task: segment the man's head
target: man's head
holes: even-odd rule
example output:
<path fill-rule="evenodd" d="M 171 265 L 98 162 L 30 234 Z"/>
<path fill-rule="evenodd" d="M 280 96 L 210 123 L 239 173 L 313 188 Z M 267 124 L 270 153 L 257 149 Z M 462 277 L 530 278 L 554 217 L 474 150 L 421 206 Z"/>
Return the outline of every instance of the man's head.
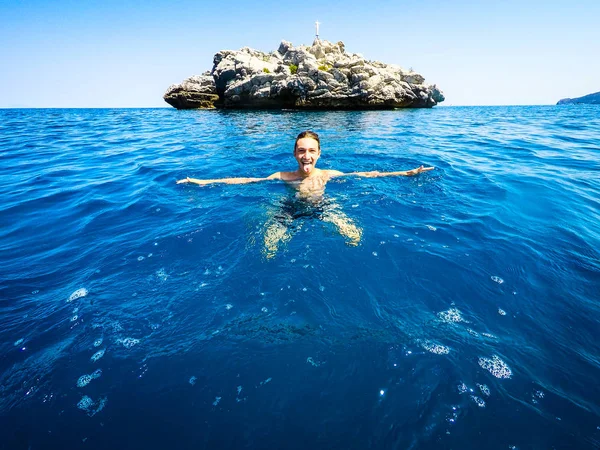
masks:
<path fill-rule="evenodd" d="M 298 163 L 300 171 L 305 174 L 308 175 L 315 169 L 316 163 L 320 156 L 320 143 L 319 136 L 313 132 L 308 130 L 302 132 L 297 136 L 294 149 L 294 156 Z"/>

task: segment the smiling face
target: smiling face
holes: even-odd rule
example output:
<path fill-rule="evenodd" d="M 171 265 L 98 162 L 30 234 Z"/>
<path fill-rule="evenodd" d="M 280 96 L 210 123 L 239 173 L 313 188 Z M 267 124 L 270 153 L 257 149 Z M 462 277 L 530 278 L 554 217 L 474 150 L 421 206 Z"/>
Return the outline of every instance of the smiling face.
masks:
<path fill-rule="evenodd" d="M 299 167 L 299 172 L 308 177 L 315 169 L 316 164 L 320 156 L 320 147 L 319 143 L 316 139 L 309 137 L 305 137 L 297 140 L 294 151 L 294 155 Z"/>

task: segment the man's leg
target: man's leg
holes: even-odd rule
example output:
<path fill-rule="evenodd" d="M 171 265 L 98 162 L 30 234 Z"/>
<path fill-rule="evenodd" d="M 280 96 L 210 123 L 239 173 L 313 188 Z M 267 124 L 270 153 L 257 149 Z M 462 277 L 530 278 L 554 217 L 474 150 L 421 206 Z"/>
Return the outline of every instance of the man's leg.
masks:
<path fill-rule="evenodd" d="M 320 218 L 325 222 L 332 223 L 340 234 L 346 238 L 346 244 L 353 246 L 357 246 L 360 242 L 362 235 L 362 230 L 356 226 L 353 222 L 342 210 L 337 207 L 329 207 Z"/>

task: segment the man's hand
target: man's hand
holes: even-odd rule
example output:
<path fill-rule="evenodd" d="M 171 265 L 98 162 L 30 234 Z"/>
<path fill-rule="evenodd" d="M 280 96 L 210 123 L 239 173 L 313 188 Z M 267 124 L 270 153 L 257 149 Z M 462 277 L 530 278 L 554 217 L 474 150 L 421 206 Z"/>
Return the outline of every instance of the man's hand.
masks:
<path fill-rule="evenodd" d="M 423 165 L 418 168 L 407 171 L 406 170 L 406 175 L 409 176 L 413 176 L 423 172 L 429 171 L 434 169 L 434 167 L 424 167 Z"/>
<path fill-rule="evenodd" d="M 185 177 L 187 178 L 179 180 L 175 183 L 179 184 L 183 184 L 191 182 L 190 178 L 189 177 Z"/>

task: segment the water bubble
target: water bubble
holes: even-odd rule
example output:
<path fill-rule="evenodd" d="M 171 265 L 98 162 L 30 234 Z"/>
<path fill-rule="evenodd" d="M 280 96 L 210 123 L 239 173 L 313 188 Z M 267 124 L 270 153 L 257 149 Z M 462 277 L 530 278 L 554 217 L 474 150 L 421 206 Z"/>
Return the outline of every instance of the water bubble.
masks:
<path fill-rule="evenodd" d="M 78 315 L 74 315 L 70 320 L 72 322 L 74 322 L 78 320 Z"/>
<path fill-rule="evenodd" d="M 125 348 L 129 349 L 138 344 L 141 341 L 138 339 L 133 338 L 127 337 L 129 338 L 121 339 L 117 340 L 117 342 L 122 344 Z"/>
<path fill-rule="evenodd" d="M 501 278 L 497 276 L 490 276 L 491 280 L 499 284 L 505 283 L 503 282 L 505 281 Z"/>
<path fill-rule="evenodd" d="M 307 290 L 307 288 L 305 287 L 301 290 L 304 292 L 308 291 Z"/>
<path fill-rule="evenodd" d="M 103 339 L 101 338 L 95 340 L 93 345 L 95 346 L 93 347 L 98 347 L 103 344 Z"/>
<path fill-rule="evenodd" d="M 475 331 L 469 328 L 468 327 L 467 332 L 473 336 L 480 336 L 478 335 L 480 334 Z"/>
<path fill-rule="evenodd" d="M 505 316 L 506 314 L 506 312 L 502 309 L 498 309 L 498 314 L 502 316 Z"/>
<path fill-rule="evenodd" d="M 237 386 L 237 396 L 239 396 L 243 388 L 241 385 L 239 386 Z"/>
<path fill-rule="evenodd" d="M 217 406 L 219 403 L 221 399 L 221 397 L 217 397 L 219 396 L 215 397 L 215 401 L 213 402 L 213 406 Z"/>
<path fill-rule="evenodd" d="M 92 407 L 94 403 L 92 399 L 88 396 L 83 396 L 77 405 L 79 409 L 85 410 L 87 411 L 88 410 Z"/>
<path fill-rule="evenodd" d="M 438 229 L 435 227 L 430 225 L 426 225 L 428 229 L 432 231 L 436 231 Z"/>
<path fill-rule="evenodd" d="M 139 256 L 137 259 L 137 261 L 142 261 L 146 258 L 143 256 Z"/>
<path fill-rule="evenodd" d="M 458 389 L 459 394 L 462 394 L 468 391 L 468 388 L 464 382 L 457 386 L 457 391 Z"/>
<path fill-rule="evenodd" d="M 376 252 L 372 252 L 372 255 L 376 257 L 378 256 L 378 253 Z"/>
<path fill-rule="evenodd" d="M 488 386 L 484 384 L 477 384 L 477 386 L 484 395 L 488 397 L 491 395 L 491 392 Z"/>
<path fill-rule="evenodd" d="M 473 395 L 471 395 L 470 398 L 476 403 L 478 407 L 485 407 L 485 401 L 481 398 L 477 396 Z"/>
<path fill-rule="evenodd" d="M 545 395 L 543 391 L 539 390 L 535 390 L 537 391 L 534 391 L 534 396 L 541 399 L 544 398 Z"/>
<path fill-rule="evenodd" d="M 150 253 L 146 256 L 149 258 L 153 256 L 153 253 Z"/>
<path fill-rule="evenodd" d="M 319 285 L 319 289 L 322 293 L 325 289 L 325 287 L 321 285 L 320 287 Z"/>
<path fill-rule="evenodd" d="M 380 396 L 384 396 L 385 392 L 383 389 L 379 391 Z"/>
<path fill-rule="evenodd" d="M 261 310 L 263 313 L 267 313 L 268 312 L 268 308 L 264 307 L 262 307 Z"/>
<path fill-rule="evenodd" d="M 18 346 L 22 344 L 24 342 L 24 338 L 22 338 L 18 339 L 18 340 L 14 342 L 14 346 Z"/>
<path fill-rule="evenodd" d="M 511 378 L 512 374 L 512 371 L 505 362 L 500 359 L 496 354 L 492 358 L 480 357 L 478 361 L 480 366 L 489 371 L 493 375 L 498 378 Z"/>
<path fill-rule="evenodd" d="M 92 400 L 89 396 L 83 396 L 77 405 L 78 408 L 86 412 L 90 417 L 93 416 L 102 410 L 105 406 L 107 402 L 107 397 L 100 398 L 97 403 Z"/>
<path fill-rule="evenodd" d="M 81 289 L 78 289 L 71 294 L 68 300 L 68 302 L 71 302 L 80 298 L 82 298 L 88 295 L 88 290 L 84 288 L 79 288 Z"/>
<path fill-rule="evenodd" d="M 93 354 L 90 359 L 93 362 L 95 362 L 102 358 L 104 356 L 105 352 L 106 349 L 102 349 Z"/>
<path fill-rule="evenodd" d="M 156 276 L 162 281 L 166 281 L 168 277 L 168 275 L 163 267 L 156 272 Z"/>
<path fill-rule="evenodd" d="M 315 367 L 319 367 L 321 363 L 317 361 L 315 361 L 312 357 L 308 357 L 306 361 L 308 363 Z"/>
<path fill-rule="evenodd" d="M 260 382 L 260 384 L 261 386 L 270 382 L 273 379 L 270 377 L 265 380 Z"/>
<path fill-rule="evenodd" d="M 31 292 L 33 293 L 32 294 L 34 295 L 40 292 L 38 291 L 40 290 L 35 290 Z"/>
<path fill-rule="evenodd" d="M 421 347 L 427 351 L 428 351 L 432 353 L 440 355 L 444 354 L 448 354 L 450 350 L 450 348 L 430 341 L 425 341 L 421 343 Z"/>
<path fill-rule="evenodd" d="M 225 305 L 226 310 L 229 310 L 233 308 L 233 305 L 228 303 L 228 304 Z"/>
<path fill-rule="evenodd" d="M 482 336 L 493 339 L 494 339 L 498 338 L 494 335 L 493 334 L 484 332 L 485 333 L 481 333 Z"/>
<path fill-rule="evenodd" d="M 148 367 L 146 363 L 145 363 L 140 366 L 139 371 L 138 378 L 142 378 L 147 372 L 148 371 Z"/>
<path fill-rule="evenodd" d="M 197 377 L 195 376 L 191 376 L 188 381 L 190 385 L 194 386 L 195 385 L 197 381 Z"/>
<path fill-rule="evenodd" d="M 462 317 L 462 313 L 456 308 L 451 308 L 446 311 L 441 311 L 443 312 L 438 313 L 438 317 L 444 322 L 449 323 L 453 323 L 466 322 L 464 318 Z"/>
<path fill-rule="evenodd" d="M 89 384 L 92 380 L 93 378 L 91 375 L 87 374 L 80 376 L 76 383 L 77 387 L 84 387 Z"/>

